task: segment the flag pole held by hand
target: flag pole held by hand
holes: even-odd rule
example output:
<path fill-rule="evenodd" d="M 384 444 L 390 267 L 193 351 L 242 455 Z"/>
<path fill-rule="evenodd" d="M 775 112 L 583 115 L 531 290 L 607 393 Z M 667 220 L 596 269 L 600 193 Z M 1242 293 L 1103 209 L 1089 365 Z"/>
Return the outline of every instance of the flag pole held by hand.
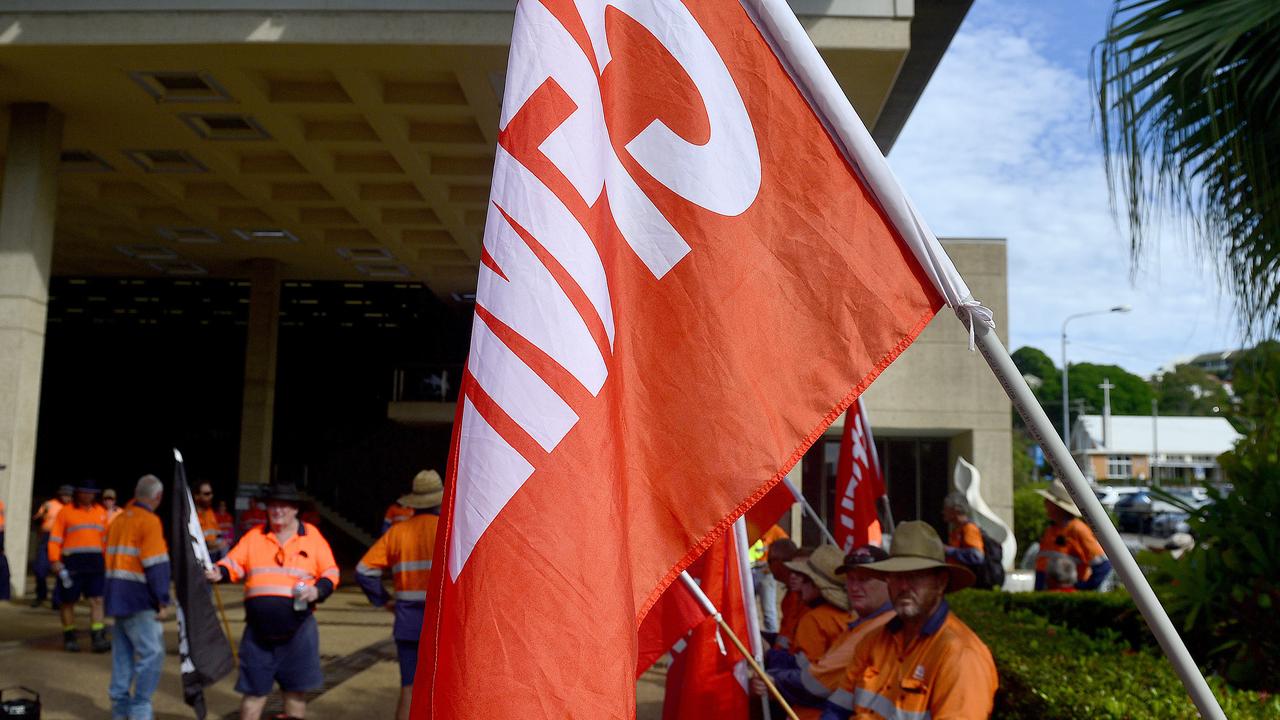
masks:
<path fill-rule="evenodd" d="M 798 488 L 793 484 L 789 478 L 784 476 L 783 481 L 791 492 L 796 501 L 802 504 L 804 510 L 821 530 L 827 542 L 839 548 L 839 544 L 824 522 Z"/>
<path fill-rule="evenodd" d="M 716 607 L 687 572 L 681 572 L 681 580 L 707 614 L 716 621 L 721 631 L 726 634 L 754 672 L 760 677 L 770 693 L 783 709 L 791 720 L 799 720 L 794 711 L 780 693 L 767 674 L 722 616 Z"/>

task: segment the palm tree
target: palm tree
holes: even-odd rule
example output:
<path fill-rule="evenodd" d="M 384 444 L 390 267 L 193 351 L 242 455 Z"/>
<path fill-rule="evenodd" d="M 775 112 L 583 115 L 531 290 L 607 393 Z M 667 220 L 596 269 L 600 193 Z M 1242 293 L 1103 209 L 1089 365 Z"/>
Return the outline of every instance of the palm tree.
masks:
<path fill-rule="evenodd" d="M 1106 36 L 1095 51 L 1094 86 L 1097 93 L 1101 135 L 1113 209 L 1122 208 L 1127 221 L 1133 264 L 1137 265 L 1155 233 L 1156 221 L 1169 218 L 1193 240 L 1193 245 L 1218 267 L 1220 283 L 1230 288 L 1242 326 L 1251 334 L 1271 335 L 1280 330 L 1280 3 L 1276 0 L 1116 0 Z"/>

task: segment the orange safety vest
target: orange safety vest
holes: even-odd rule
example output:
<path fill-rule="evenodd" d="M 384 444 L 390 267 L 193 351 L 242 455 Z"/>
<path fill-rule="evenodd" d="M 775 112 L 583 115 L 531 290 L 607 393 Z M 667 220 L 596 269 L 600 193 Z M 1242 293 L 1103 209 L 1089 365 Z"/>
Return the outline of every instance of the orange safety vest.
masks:
<path fill-rule="evenodd" d="M 401 505 L 398 503 L 394 503 L 389 506 L 384 515 L 384 525 L 393 525 L 410 520 L 414 517 L 414 509 Z"/>
<path fill-rule="evenodd" d="M 59 500 L 55 498 L 43 502 L 37 513 L 36 517 L 41 520 L 40 531 L 46 534 L 51 532 L 57 516 L 65 505 Z"/>
<path fill-rule="evenodd" d="M 811 664 L 800 673 L 800 680 L 805 689 L 815 696 L 821 698 L 829 697 L 841 684 L 846 678 L 848 666 L 852 661 L 858 644 L 867 636 L 897 616 L 890 608 L 855 623 L 836 638 L 821 659 Z M 795 706 L 793 708 L 800 720 L 818 720 L 822 713 L 822 708 Z"/>
<path fill-rule="evenodd" d="M 388 569 L 392 574 L 395 591 L 395 598 L 399 601 L 414 601 L 425 602 L 434 552 L 436 532 L 439 519 L 435 514 L 423 513 L 396 524 L 371 547 L 357 565 L 357 572 L 364 576 L 379 577 Z"/>
<path fill-rule="evenodd" d="M 975 549 L 981 554 L 985 554 L 981 530 L 976 523 L 968 522 L 951 529 L 947 545 L 959 549 Z M 959 566 L 964 564 L 948 556 L 947 562 Z"/>
<path fill-rule="evenodd" d="M 120 509 L 120 518 L 118 523 L 113 522 L 108 531 L 105 563 L 107 578 L 147 585 L 146 568 L 169 562 L 168 549 L 163 535 L 161 521 L 155 513 L 136 507 L 136 500 L 131 500 L 125 509 Z"/>
<path fill-rule="evenodd" d="M 925 624 L 917 638 L 903 638 L 900 619 L 891 620 L 858 644 L 844 682 L 829 698 L 829 702 L 852 712 L 852 717 L 858 720 L 891 717 L 985 718 L 990 716 L 998 683 L 997 671 L 990 652 L 983 642 L 943 604 Z"/>
<path fill-rule="evenodd" d="M 300 582 L 313 585 L 321 578 L 327 578 L 336 589 L 339 581 L 339 571 L 329 545 L 315 526 L 299 521 L 297 533 L 282 546 L 269 526 L 265 525 L 244 535 L 228 555 L 216 564 L 227 569 L 230 581 L 245 580 L 245 598 L 264 597 L 293 597 L 293 587 Z"/>
<path fill-rule="evenodd" d="M 797 625 L 792 651 L 798 657 L 803 655 L 805 659 L 799 662 L 802 668 L 809 664 L 821 660 L 835 640 L 846 630 L 851 618 L 849 613 L 829 603 L 825 602 L 807 611 Z"/>
<path fill-rule="evenodd" d="M 50 534 L 48 549 L 48 557 L 51 563 L 61 562 L 64 556 L 87 554 L 103 554 L 106 544 L 107 511 L 101 505 L 95 504 L 85 509 L 73 504 L 60 509 Z"/>
<path fill-rule="evenodd" d="M 775 644 L 779 649 L 791 650 L 795 639 L 796 630 L 801 619 L 810 609 L 803 601 L 799 593 L 794 591 L 788 591 L 783 597 L 780 610 L 781 614 L 780 627 Z"/>
<path fill-rule="evenodd" d="M 1042 535 L 1035 570 L 1042 573 L 1047 571 L 1049 559 L 1055 556 L 1067 557 L 1076 565 L 1078 579 L 1085 582 L 1091 574 L 1090 565 L 1095 558 L 1104 556 L 1104 552 L 1092 531 L 1083 521 L 1077 518 L 1072 518 L 1063 526 L 1051 524 L 1047 527 Z"/>

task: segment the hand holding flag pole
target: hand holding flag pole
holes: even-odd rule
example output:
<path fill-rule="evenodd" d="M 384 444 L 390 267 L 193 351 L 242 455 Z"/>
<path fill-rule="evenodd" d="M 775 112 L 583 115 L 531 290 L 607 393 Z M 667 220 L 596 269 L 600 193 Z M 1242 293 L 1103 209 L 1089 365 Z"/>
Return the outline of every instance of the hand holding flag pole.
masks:
<path fill-rule="evenodd" d="M 799 720 L 794 711 L 782 696 L 765 671 L 723 618 L 720 612 L 705 594 L 687 571 L 683 571 L 680 576 L 683 583 L 708 615 L 715 620 L 722 633 L 726 634 L 733 644 L 746 660 L 751 669 L 759 676 L 773 697 L 781 706 L 791 720 Z"/>

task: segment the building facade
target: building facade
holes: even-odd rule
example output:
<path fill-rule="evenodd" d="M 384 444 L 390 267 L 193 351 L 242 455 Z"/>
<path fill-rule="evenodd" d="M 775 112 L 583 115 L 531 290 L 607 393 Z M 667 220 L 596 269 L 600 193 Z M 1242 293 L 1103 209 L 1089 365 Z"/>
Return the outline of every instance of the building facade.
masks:
<path fill-rule="evenodd" d="M 1233 448 L 1241 436 L 1223 417 L 1125 416 L 1080 415 L 1072 429 L 1072 455 L 1088 479 L 1095 482 L 1126 484 L 1135 481 L 1143 483 L 1187 484 L 1205 482 L 1221 482 L 1225 480 L 1217 457 Z"/>
<path fill-rule="evenodd" d="M 371 494 L 350 488 L 406 481 L 404 466 L 370 467 L 369 458 L 409 447 L 447 448 L 447 429 L 423 440 L 420 407 L 402 405 L 407 367 L 436 379 L 465 360 L 467 322 L 475 284 L 515 0 L 9 0 L 0 7 L 0 467 L 0 496 L 8 507 L 8 557 L 26 558 L 33 495 L 111 466 L 106 484 L 122 484 L 159 466 L 128 457 L 139 438 L 205 447 L 221 488 L 262 484 L 274 477 L 323 478 L 334 502 Z M 969 7 L 968 0 L 791 0 L 795 10 L 883 151 L 890 148 Z M 403 464 L 444 461 L 444 451 L 424 458 L 405 450 Z M 368 358 L 385 347 L 389 361 Z"/>

